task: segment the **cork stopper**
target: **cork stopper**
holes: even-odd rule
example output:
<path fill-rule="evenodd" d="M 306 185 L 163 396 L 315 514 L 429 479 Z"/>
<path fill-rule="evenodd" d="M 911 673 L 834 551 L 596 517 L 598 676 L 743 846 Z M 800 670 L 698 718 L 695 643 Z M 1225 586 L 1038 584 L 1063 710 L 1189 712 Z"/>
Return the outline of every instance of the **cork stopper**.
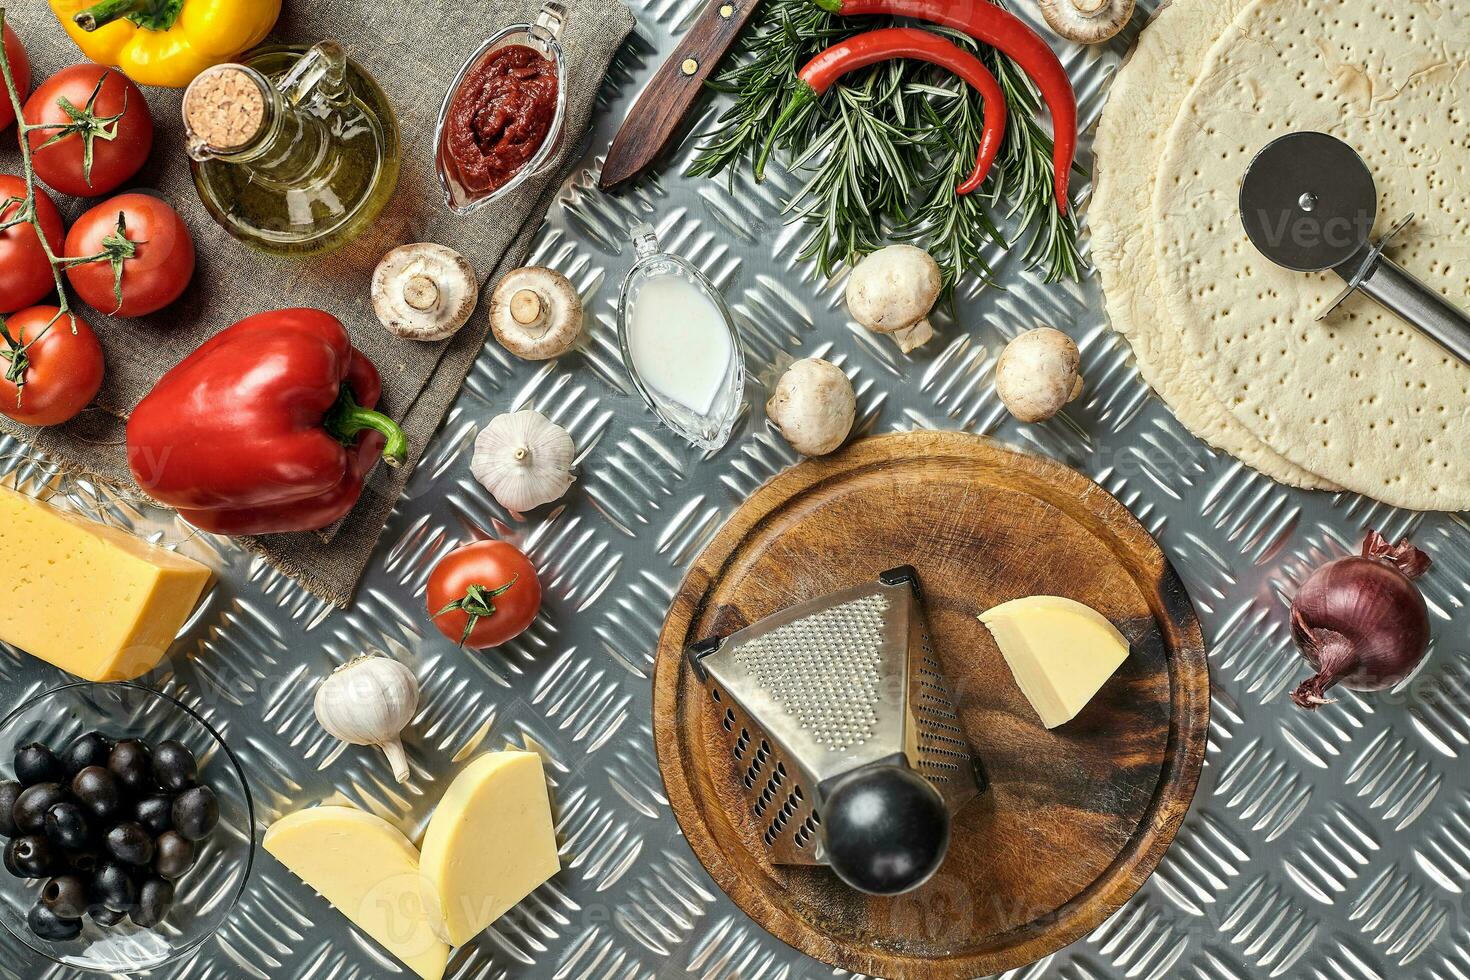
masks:
<path fill-rule="evenodd" d="M 241 65 L 225 64 L 202 73 L 190 84 L 183 101 L 183 117 L 193 143 L 198 143 L 218 152 L 227 152 L 247 146 L 263 129 L 267 120 L 267 105 L 265 95 L 255 74 Z"/>

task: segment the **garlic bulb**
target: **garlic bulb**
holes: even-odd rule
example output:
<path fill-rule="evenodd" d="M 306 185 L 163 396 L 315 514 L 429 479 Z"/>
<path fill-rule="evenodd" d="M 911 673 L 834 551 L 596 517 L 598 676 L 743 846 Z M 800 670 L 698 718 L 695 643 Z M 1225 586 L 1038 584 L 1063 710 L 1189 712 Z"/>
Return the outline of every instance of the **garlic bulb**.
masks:
<path fill-rule="evenodd" d="M 472 475 L 505 507 L 514 512 L 523 512 L 561 497 L 573 482 L 571 467 L 575 449 L 573 441 L 567 431 L 533 409 L 496 416 L 478 435 L 471 463 Z"/>
<path fill-rule="evenodd" d="M 397 782 L 406 782 L 409 774 L 407 759 L 400 739 L 401 733 L 417 711 L 419 690 L 415 675 L 408 667 L 386 656 L 365 654 L 338 668 L 319 685 L 315 699 L 315 714 L 322 727 L 334 737 L 349 744 L 378 746 L 388 759 Z"/>

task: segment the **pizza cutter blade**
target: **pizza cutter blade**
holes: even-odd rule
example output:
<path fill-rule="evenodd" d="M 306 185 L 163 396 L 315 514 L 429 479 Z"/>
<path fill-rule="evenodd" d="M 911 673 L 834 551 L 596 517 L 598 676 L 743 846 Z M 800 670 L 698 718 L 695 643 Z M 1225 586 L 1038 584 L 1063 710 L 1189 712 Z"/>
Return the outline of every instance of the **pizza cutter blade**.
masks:
<path fill-rule="evenodd" d="M 1336 138 L 1320 132 L 1301 132 L 1279 137 L 1261 150 L 1248 167 L 1241 185 L 1239 204 L 1245 232 L 1259 251 L 1274 263 L 1298 272 L 1333 271 L 1345 281 L 1346 288 L 1317 318 L 1322 319 L 1355 291 L 1361 291 L 1436 341 L 1458 359 L 1470 364 L 1470 317 L 1383 254 L 1386 245 L 1413 220 L 1412 213 L 1380 240 L 1372 242 L 1372 229 L 1377 217 L 1377 194 L 1370 170 L 1355 150 Z"/>

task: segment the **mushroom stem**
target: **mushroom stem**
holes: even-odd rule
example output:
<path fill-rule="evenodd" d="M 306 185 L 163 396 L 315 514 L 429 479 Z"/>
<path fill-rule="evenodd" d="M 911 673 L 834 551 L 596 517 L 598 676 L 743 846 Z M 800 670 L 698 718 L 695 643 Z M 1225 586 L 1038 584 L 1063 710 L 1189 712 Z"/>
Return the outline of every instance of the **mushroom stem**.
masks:
<path fill-rule="evenodd" d="M 404 283 L 403 292 L 404 301 L 412 308 L 421 312 L 433 309 L 439 302 L 440 294 L 438 286 L 431 277 L 421 274 L 410 276 Z"/>
<path fill-rule="evenodd" d="M 1070 0 L 1072 6 L 1081 14 L 1088 17 L 1096 16 L 1101 13 L 1107 8 L 1109 0 Z"/>
<path fill-rule="evenodd" d="M 510 303 L 511 315 L 517 323 L 524 326 L 533 324 L 541 317 L 543 304 L 542 298 L 535 291 L 528 289 L 521 289 L 512 296 Z"/>

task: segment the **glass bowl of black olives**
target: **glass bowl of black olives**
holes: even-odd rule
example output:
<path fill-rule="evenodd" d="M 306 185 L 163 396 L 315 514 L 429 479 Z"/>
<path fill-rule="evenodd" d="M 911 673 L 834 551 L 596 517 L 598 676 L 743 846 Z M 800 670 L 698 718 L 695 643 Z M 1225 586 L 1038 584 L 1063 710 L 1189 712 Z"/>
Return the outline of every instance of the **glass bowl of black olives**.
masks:
<path fill-rule="evenodd" d="M 135 685 L 77 683 L 35 697 L 0 722 L 0 835 L 4 867 L 0 874 L 0 925 L 41 956 L 68 967 L 101 973 L 129 973 L 153 969 L 187 957 L 220 928 L 231 913 L 249 877 L 255 843 L 253 803 L 239 762 L 214 728 L 198 714 L 172 697 Z"/>

